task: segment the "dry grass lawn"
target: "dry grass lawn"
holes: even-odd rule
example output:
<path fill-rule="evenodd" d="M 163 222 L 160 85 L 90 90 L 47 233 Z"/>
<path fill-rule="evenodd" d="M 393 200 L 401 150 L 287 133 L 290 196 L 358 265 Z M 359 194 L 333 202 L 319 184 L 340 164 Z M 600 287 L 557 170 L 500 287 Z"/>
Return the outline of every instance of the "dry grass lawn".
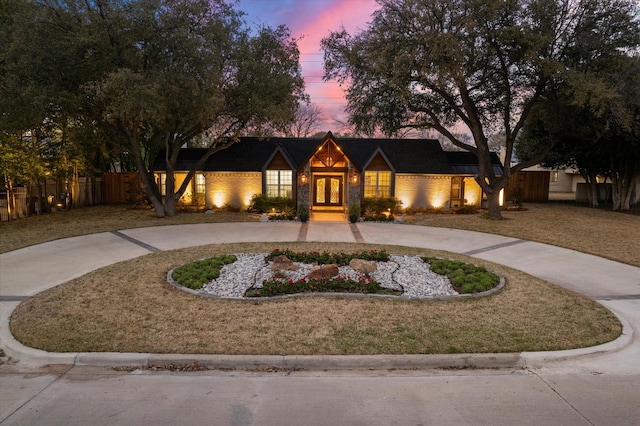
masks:
<path fill-rule="evenodd" d="M 243 252 L 269 252 L 273 244 L 236 244 L 192 248 L 154 254 L 106 267 L 35 296 L 20 304 L 11 318 L 11 330 L 20 341 L 29 346 L 51 351 L 122 351 L 168 353 L 281 354 L 372 354 L 504 352 L 566 349 L 593 345 L 612 340 L 620 334 L 621 326 L 611 313 L 595 302 L 520 272 L 479 260 L 446 253 L 440 255 L 486 265 L 508 279 L 506 289 L 491 297 L 475 300 L 405 302 L 399 301 L 337 298 L 304 298 L 275 301 L 222 301 L 192 296 L 167 285 L 166 274 L 172 267 L 193 260 L 224 253 Z M 561 246 L 640 266 L 640 217 L 562 204 L 530 204 L 524 212 L 504 212 L 505 221 L 490 221 L 478 215 L 427 214 L 407 217 L 407 223 L 463 229 L 504 235 Z M 140 227 L 209 222 L 255 221 L 257 216 L 244 213 L 184 213 L 172 218 L 157 219 L 149 210 L 131 210 L 124 206 L 95 206 L 0 224 L 0 253 L 59 238 Z M 291 243 L 288 247 L 321 250 L 360 250 L 360 245 Z M 399 247 L 387 247 L 389 252 L 434 255 L 433 251 Z"/>
<path fill-rule="evenodd" d="M 273 301 L 223 301 L 190 295 L 166 284 L 166 273 L 174 266 L 193 260 L 224 253 L 247 252 L 269 252 L 274 244 L 231 244 L 198 247 L 154 254 L 106 267 L 29 299 L 18 306 L 11 319 L 11 332 L 24 344 L 49 351 L 103 351 L 223 354 L 402 354 L 510 352 L 565 349 L 595 345 L 617 338 L 622 327 L 612 314 L 599 304 L 556 286 L 514 270 L 462 256 L 404 247 L 385 247 L 392 253 L 439 255 L 484 264 L 506 278 L 506 288 L 491 297 L 474 300 L 437 301 L 394 301 L 374 299 L 302 298 Z M 286 245 L 291 249 L 338 250 L 353 251 L 361 249 L 363 245 L 347 244 L 290 243 Z M 380 249 L 384 246 L 365 246 Z"/>

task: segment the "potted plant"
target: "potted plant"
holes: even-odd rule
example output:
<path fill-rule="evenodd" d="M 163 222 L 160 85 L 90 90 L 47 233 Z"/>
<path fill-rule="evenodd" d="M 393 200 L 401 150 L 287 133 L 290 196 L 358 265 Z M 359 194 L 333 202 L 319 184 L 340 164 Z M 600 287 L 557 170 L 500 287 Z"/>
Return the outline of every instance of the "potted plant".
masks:
<path fill-rule="evenodd" d="M 360 216 L 361 211 L 360 209 L 360 205 L 358 202 L 354 202 L 350 204 L 349 209 L 349 219 L 351 223 L 356 223 L 358 220 Z"/>
<path fill-rule="evenodd" d="M 297 214 L 300 221 L 301 222 L 307 222 L 309 218 L 309 210 L 307 205 L 301 203 L 298 205 Z"/>

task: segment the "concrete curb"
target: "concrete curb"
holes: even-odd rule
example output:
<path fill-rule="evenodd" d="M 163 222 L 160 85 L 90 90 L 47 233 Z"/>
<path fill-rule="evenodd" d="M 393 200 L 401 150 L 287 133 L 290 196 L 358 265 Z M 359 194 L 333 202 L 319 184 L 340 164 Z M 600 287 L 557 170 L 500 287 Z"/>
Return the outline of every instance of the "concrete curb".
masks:
<path fill-rule="evenodd" d="M 76 353 L 54 353 L 31 348 L 24 345 L 17 341 L 11 333 L 9 323 L 11 314 L 20 302 L 3 302 L 3 308 L 0 313 L 0 346 L 9 358 L 18 360 L 19 362 L 27 364 L 44 365 L 54 364 L 71 365 L 75 364 Z"/>

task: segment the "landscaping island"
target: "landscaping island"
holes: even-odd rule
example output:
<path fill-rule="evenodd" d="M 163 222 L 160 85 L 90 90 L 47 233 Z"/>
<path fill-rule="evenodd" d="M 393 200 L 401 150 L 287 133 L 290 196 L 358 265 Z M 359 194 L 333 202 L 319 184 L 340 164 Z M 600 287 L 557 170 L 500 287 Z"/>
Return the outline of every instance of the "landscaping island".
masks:
<path fill-rule="evenodd" d="M 398 296 L 415 299 L 452 297 L 464 294 L 474 294 L 487 292 L 500 284 L 500 277 L 483 267 L 452 260 L 430 257 L 389 255 L 386 251 L 371 250 L 352 253 L 306 252 L 276 249 L 267 254 L 257 253 L 245 253 L 218 256 L 186 264 L 171 270 L 168 275 L 169 282 L 174 285 L 196 290 L 198 294 L 227 298 L 254 297 L 266 297 L 310 293 L 342 293 Z"/>

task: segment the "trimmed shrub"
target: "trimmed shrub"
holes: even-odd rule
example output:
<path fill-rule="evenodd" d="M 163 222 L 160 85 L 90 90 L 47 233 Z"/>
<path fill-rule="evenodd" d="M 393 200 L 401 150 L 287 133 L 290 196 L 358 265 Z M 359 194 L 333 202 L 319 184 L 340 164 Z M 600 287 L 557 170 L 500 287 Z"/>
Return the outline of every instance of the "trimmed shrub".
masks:
<path fill-rule="evenodd" d="M 285 197 L 270 197 L 264 194 L 254 194 L 253 196 L 248 210 L 252 212 L 265 213 L 269 213 L 275 210 L 277 212 L 284 212 L 295 211 L 295 203 L 293 199 Z"/>
<path fill-rule="evenodd" d="M 171 278 L 177 283 L 185 287 L 193 289 L 200 289 L 209 282 L 219 277 L 221 268 L 225 265 L 233 263 L 238 259 L 233 255 L 222 255 L 186 264 L 174 269 Z"/>
<path fill-rule="evenodd" d="M 245 293 L 245 297 L 266 297 L 287 294 L 291 294 L 309 292 L 342 292 L 372 294 L 398 294 L 402 292 L 381 287 L 380 283 L 370 278 L 363 277 L 356 279 L 338 276 L 337 277 L 317 279 L 300 279 L 296 281 L 290 279 L 283 275 L 278 275 L 269 280 L 264 280 L 262 288 L 255 289 L 251 289 Z"/>
<path fill-rule="evenodd" d="M 374 197 L 364 197 L 361 204 L 361 209 L 366 212 L 366 211 L 370 211 L 374 213 L 379 214 L 390 211 L 393 214 L 400 213 L 402 209 L 402 203 L 399 199 L 391 197 L 382 197 L 378 198 Z"/>
<path fill-rule="evenodd" d="M 500 283 L 500 278 L 492 272 L 486 270 L 486 268 L 452 260 L 429 257 L 422 257 L 423 261 L 429 263 L 432 271 L 438 274 L 447 276 L 455 290 L 462 294 L 483 292 L 495 287 Z"/>
<path fill-rule="evenodd" d="M 295 262 L 323 265 L 321 264 L 336 264 L 340 266 L 345 266 L 349 265 L 350 261 L 355 258 L 371 261 L 389 261 L 389 254 L 385 251 L 372 250 L 368 251 L 363 251 L 355 253 L 347 253 L 341 252 L 337 253 L 321 252 L 295 252 L 288 249 L 280 249 L 276 248 L 267 255 L 266 259 L 270 261 L 277 257 L 282 255 Z"/>

